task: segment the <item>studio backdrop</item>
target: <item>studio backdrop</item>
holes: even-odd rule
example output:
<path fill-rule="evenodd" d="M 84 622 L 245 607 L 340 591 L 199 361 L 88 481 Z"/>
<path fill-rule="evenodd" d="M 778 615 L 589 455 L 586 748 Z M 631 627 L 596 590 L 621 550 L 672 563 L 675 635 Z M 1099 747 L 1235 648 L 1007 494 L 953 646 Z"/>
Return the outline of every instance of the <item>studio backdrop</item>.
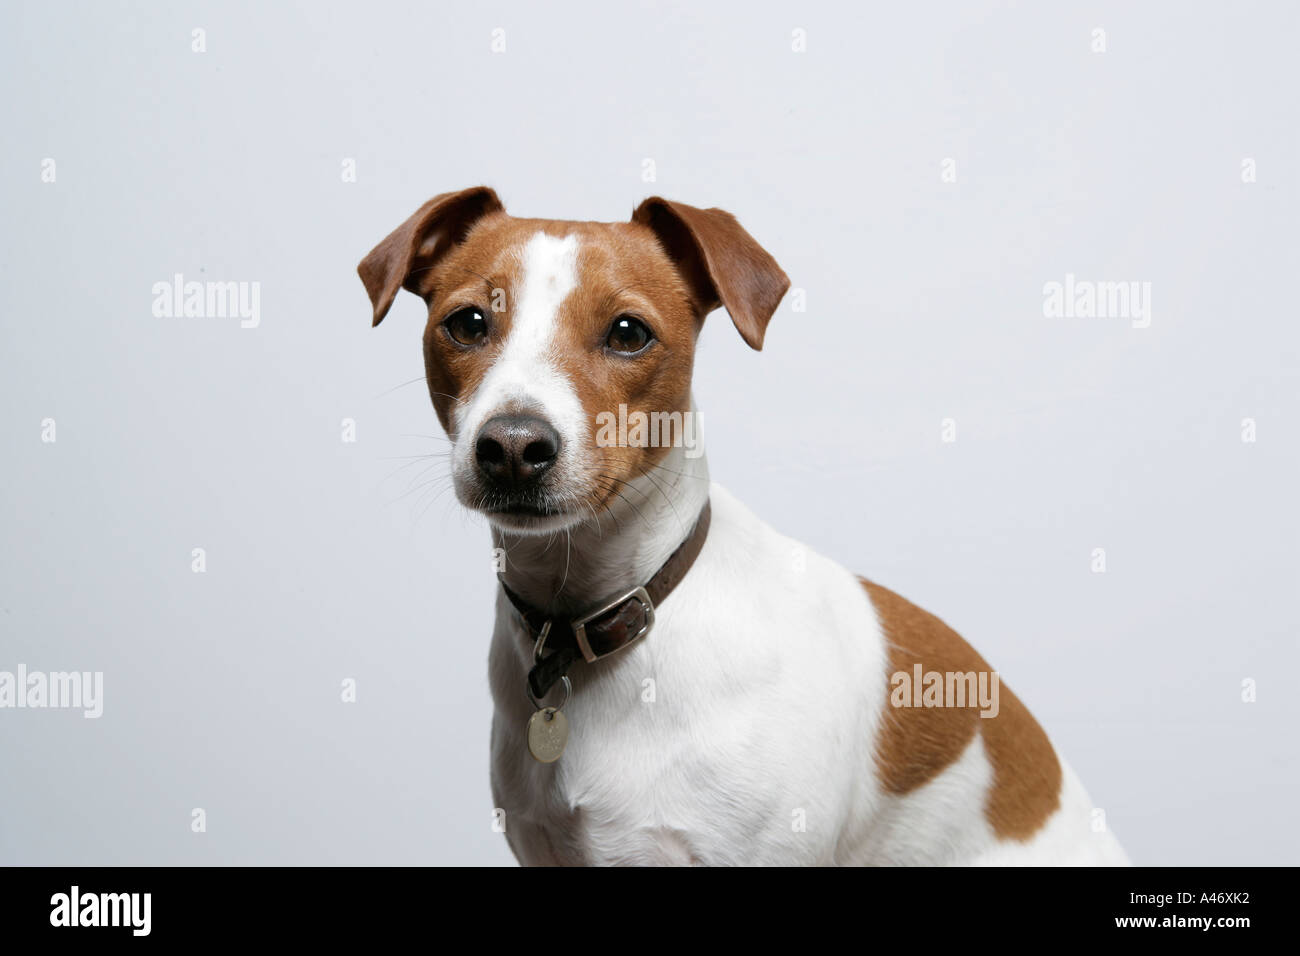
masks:
<path fill-rule="evenodd" d="M 0 699 L 0 864 L 512 863 L 489 792 L 487 652 L 496 586 L 487 526 L 455 503 L 421 365 L 424 304 L 404 293 L 379 329 L 355 269 L 360 258 L 431 195 L 486 183 L 516 216 L 624 221 L 651 194 L 732 211 L 792 277 L 761 353 L 746 347 L 721 311 L 705 322 L 693 382 L 714 477 L 774 526 L 943 617 L 1002 673 L 1087 783 L 1098 816 L 1139 864 L 1295 863 L 1299 651 L 1291 607 L 1297 580 L 1298 157 L 1297 8 L 1290 4 L 782 3 L 120 3 L 8 2 L 0 31 L 5 146 L 0 152 L 0 455 L 0 673 L 56 679 L 45 696 Z"/>

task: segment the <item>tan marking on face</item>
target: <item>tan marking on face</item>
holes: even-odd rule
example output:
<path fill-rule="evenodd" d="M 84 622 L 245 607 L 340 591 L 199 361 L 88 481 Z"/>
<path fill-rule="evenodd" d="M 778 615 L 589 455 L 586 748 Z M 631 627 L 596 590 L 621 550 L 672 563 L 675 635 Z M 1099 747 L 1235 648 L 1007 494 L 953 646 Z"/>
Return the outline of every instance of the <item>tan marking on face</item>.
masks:
<path fill-rule="evenodd" d="M 468 400 L 491 368 L 510 332 L 509 300 L 522 281 L 523 258 L 521 253 L 528 239 L 537 231 L 536 225 L 498 212 L 478 220 L 464 241 L 453 247 L 434 267 L 417 276 L 418 291 L 430 308 L 424 336 L 424 351 L 427 381 L 435 411 L 448 434 L 455 438 L 454 407 Z M 450 340 L 441 326 L 449 314 L 466 305 L 476 307 L 489 319 L 491 343 L 479 349 L 463 349 Z M 493 309 L 499 305 L 506 306 L 500 312 Z"/>
<path fill-rule="evenodd" d="M 620 493 L 620 489 L 659 462 L 670 449 L 662 446 L 599 446 L 596 442 L 597 422 L 602 412 L 617 416 L 622 404 L 627 414 L 690 413 L 690 389 L 695 345 L 701 321 L 681 277 L 648 228 L 637 224 L 599 224 L 584 231 L 579 262 L 580 285 L 564 304 L 556 353 L 557 362 L 581 399 L 588 425 L 592 481 L 598 489 L 591 503 L 598 509 Z M 629 356 L 605 349 L 605 342 L 612 323 L 623 314 L 637 318 L 649 328 L 654 339 L 642 352 Z"/>
<path fill-rule="evenodd" d="M 881 622 L 889 648 L 886 704 L 875 756 L 883 790 L 901 796 L 929 782 L 960 757 L 976 733 L 981 733 L 994 779 L 986 799 L 985 816 L 999 839 L 1024 841 L 1035 833 L 1059 805 L 1062 771 L 1050 741 L 1033 716 L 1003 682 L 999 686 L 999 711 L 995 717 L 980 717 L 979 707 L 893 707 L 889 701 L 889 676 L 900 671 L 910 674 L 917 663 L 927 672 L 991 672 L 991 668 L 975 650 L 941 620 L 890 591 L 863 579 L 863 584 Z"/>

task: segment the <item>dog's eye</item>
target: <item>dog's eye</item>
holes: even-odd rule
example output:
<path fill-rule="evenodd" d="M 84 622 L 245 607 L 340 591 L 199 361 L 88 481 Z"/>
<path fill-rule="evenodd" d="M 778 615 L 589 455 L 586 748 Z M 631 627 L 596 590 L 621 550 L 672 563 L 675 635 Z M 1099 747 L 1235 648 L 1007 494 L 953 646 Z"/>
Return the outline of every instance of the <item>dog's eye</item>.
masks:
<path fill-rule="evenodd" d="M 443 325 L 450 337 L 462 346 L 473 346 L 482 344 L 487 338 L 487 322 L 481 311 L 474 307 L 465 307 L 454 312 L 444 320 Z"/>
<path fill-rule="evenodd" d="M 653 337 L 648 327 L 640 320 L 632 316 L 624 315 L 615 319 L 607 335 L 605 346 L 618 353 L 631 354 L 638 353 L 650 343 Z"/>

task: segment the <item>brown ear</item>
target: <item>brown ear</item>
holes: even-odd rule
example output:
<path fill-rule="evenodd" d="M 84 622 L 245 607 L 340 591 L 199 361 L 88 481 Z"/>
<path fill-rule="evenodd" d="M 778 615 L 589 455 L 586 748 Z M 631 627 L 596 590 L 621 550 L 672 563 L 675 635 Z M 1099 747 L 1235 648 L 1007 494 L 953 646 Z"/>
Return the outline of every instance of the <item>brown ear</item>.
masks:
<path fill-rule="evenodd" d="M 632 220 L 650 227 L 689 282 L 705 315 L 720 305 L 725 307 L 745 342 L 757 351 L 761 349 L 766 327 L 790 284 L 789 279 L 773 258 L 741 226 L 731 214 L 716 208 L 703 209 L 653 196 L 641 203 L 633 213 Z"/>
<path fill-rule="evenodd" d="M 427 202 L 370 252 L 360 263 L 357 271 L 369 295 L 374 310 L 373 325 L 378 325 L 388 312 L 400 288 L 417 291 L 418 283 L 408 281 L 413 273 L 430 266 L 454 244 L 463 240 L 475 221 L 487 214 L 504 208 L 496 193 L 488 187 L 480 186 L 456 192 L 440 194 Z"/>

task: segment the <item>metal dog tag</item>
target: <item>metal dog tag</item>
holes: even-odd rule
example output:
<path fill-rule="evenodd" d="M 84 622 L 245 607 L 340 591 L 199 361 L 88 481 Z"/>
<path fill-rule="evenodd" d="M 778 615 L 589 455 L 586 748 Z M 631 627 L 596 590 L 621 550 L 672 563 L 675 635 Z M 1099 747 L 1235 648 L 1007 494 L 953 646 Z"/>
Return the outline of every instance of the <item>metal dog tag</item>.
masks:
<path fill-rule="evenodd" d="M 539 762 L 548 764 L 558 760 L 563 753 L 567 744 L 568 730 L 568 722 L 561 710 L 553 707 L 546 707 L 535 712 L 529 719 L 527 733 L 528 748 L 531 756 Z"/>

